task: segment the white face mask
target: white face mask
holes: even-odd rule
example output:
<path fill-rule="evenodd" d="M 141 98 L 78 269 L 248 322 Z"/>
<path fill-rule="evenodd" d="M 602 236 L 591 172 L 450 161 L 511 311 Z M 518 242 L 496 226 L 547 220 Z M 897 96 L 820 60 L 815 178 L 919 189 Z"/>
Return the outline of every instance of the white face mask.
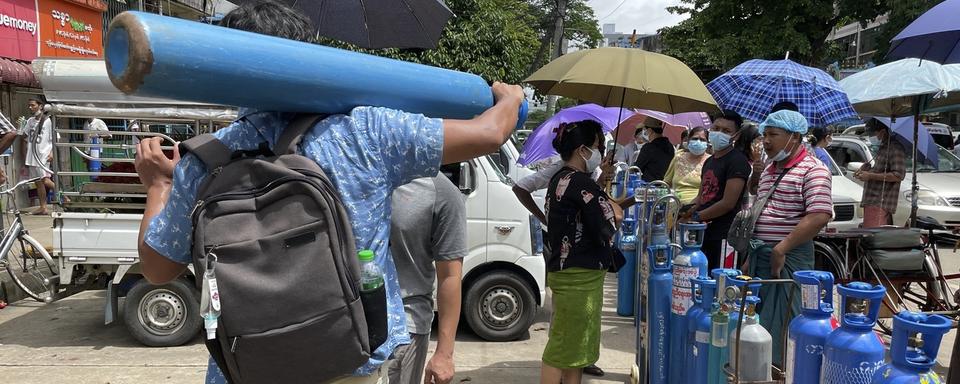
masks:
<path fill-rule="evenodd" d="M 880 139 L 876 136 L 871 136 L 866 140 L 872 145 L 878 146 L 881 144 Z"/>
<path fill-rule="evenodd" d="M 586 172 L 592 172 L 597 169 L 600 165 L 602 160 L 602 156 L 600 154 L 599 150 L 595 148 L 589 148 L 591 154 L 589 158 L 586 158 L 581 155 L 586 164 Z"/>

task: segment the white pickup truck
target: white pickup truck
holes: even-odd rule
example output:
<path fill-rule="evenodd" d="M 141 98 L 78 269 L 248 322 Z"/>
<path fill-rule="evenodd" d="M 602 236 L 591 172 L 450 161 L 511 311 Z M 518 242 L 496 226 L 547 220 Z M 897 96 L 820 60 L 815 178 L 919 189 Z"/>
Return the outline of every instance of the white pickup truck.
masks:
<path fill-rule="evenodd" d="M 121 318 L 135 339 L 148 346 L 170 346 L 183 344 L 197 336 L 201 323 L 198 308 L 198 295 L 191 271 L 173 282 L 159 286 L 151 285 L 141 276 L 137 250 L 137 238 L 143 205 L 144 192 L 132 170 L 133 137 L 163 136 L 168 147 L 176 139 L 212 130 L 226 123 L 234 116 L 222 107 L 129 97 L 116 91 L 108 81 L 102 60 L 39 59 L 34 62 L 34 70 L 52 107 L 50 111 L 61 139 L 56 143 L 55 178 L 69 200 L 63 212 L 54 213 L 53 256 L 58 264 L 61 285 L 92 286 L 106 289 L 105 324 Z M 462 310 L 466 322 L 479 337 L 494 341 L 514 340 L 526 332 L 545 296 L 545 264 L 540 250 L 542 242 L 540 230 L 531 231 L 531 217 L 513 195 L 511 177 L 521 177 L 530 171 L 515 166 L 519 154 L 515 146 L 508 142 L 495 154 L 443 167 L 443 171 L 464 192 L 467 209 L 469 255 L 464 259 L 463 280 L 464 303 Z M 84 143 L 82 131 L 76 130 L 88 116 L 104 119 L 113 129 L 114 137 L 101 144 Z M 140 133 L 117 130 L 136 118 L 142 129 Z M 91 157 L 89 149 L 95 147 L 101 150 L 100 158 Z M 103 168 L 95 171 L 87 167 L 95 161 L 100 161 Z"/>

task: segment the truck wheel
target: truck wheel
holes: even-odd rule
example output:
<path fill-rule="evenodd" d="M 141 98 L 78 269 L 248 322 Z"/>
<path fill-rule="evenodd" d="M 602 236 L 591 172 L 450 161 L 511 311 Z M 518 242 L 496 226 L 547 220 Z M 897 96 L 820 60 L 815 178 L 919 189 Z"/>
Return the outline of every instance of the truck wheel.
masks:
<path fill-rule="evenodd" d="M 201 327 L 198 294 L 191 283 L 179 278 L 166 284 L 157 286 L 151 284 L 144 279 L 139 280 L 128 293 L 123 308 L 124 321 L 132 336 L 146 346 L 156 347 L 179 346 L 195 338 Z"/>
<path fill-rule="evenodd" d="M 502 271 L 498 271 L 483 275 L 472 284 L 467 291 L 464 310 L 467 323 L 476 334 L 487 341 L 508 341 L 515 340 L 522 336 L 533 322 L 536 311 L 536 302 L 534 293 L 525 281 L 515 273 Z"/>

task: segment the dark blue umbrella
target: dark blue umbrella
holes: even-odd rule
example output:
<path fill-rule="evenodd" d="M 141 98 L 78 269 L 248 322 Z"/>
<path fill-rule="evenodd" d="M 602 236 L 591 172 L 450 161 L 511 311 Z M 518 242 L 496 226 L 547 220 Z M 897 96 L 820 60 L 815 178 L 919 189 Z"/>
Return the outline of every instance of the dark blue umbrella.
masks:
<path fill-rule="evenodd" d="M 846 94 L 837 81 L 822 70 L 801 65 L 789 60 L 768 61 L 754 59 L 741 64 L 707 84 L 707 88 L 722 108 L 734 110 L 744 117 L 754 121 L 763 121 L 776 103 L 783 101 L 793 102 L 812 126 L 824 126 L 857 116 Z"/>
<path fill-rule="evenodd" d="M 932 166 L 936 169 L 939 167 L 939 156 L 938 147 L 932 136 L 922 123 L 917 126 L 918 131 L 917 140 L 917 155 L 922 162 Z M 876 119 L 890 128 L 892 134 L 905 148 L 912 148 L 914 145 L 913 141 L 914 131 L 914 117 L 898 118 L 895 122 L 891 123 L 891 119 L 877 117 Z"/>
<path fill-rule="evenodd" d="M 960 63 L 960 18 L 960 0 L 946 0 L 929 10 L 914 21 L 891 40 L 891 48 L 886 56 L 890 59 L 911 58 L 920 58 L 944 64 Z"/>

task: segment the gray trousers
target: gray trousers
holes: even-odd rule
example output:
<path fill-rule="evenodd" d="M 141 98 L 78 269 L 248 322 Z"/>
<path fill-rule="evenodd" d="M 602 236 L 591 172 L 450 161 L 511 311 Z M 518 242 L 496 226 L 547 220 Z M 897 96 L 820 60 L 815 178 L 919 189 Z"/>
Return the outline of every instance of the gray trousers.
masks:
<path fill-rule="evenodd" d="M 393 357 L 387 364 L 387 368 L 388 384 L 417 384 L 422 383 L 425 365 L 429 348 L 430 334 L 410 334 L 412 341 L 410 345 L 403 345 L 395 349 Z"/>

